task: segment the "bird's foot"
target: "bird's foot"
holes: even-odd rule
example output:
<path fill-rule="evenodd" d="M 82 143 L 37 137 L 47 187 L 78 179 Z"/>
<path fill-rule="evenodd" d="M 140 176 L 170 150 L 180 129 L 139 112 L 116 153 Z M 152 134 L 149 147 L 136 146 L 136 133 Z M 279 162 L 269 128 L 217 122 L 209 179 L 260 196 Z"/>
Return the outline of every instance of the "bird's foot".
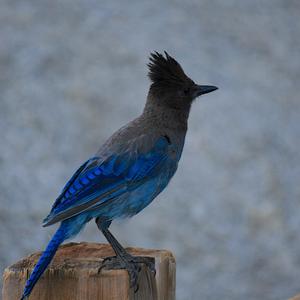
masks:
<path fill-rule="evenodd" d="M 123 256 L 116 256 L 108 257 L 104 259 L 101 266 L 98 271 L 99 274 L 102 269 L 110 270 L 121 269 L 125 269 L 128 271 L 130 283 L 130 287 L 134 289 L 135 293 L 138 289 L 138 275 L 141 270 L 141 264 L 144 264 L 155 276 L 156 272 L 155 267 L 155 262 L 153 258 L 149 257 L 134 256 L 127 254 Z"/>

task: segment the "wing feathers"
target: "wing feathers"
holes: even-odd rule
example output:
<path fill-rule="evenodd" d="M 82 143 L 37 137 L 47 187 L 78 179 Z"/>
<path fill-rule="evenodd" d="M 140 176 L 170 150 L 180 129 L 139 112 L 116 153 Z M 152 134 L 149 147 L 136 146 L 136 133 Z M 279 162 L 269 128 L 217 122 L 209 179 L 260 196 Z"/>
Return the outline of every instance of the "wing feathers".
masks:
<path fill-rule="evenodd" d="M 146 153 L 139 153 L 139 151 L 129 151 L 130 149 L 119 154 L 114 154 L 104 160 L 100 160 L 98 157 L 89 160 L 80 167 L 72 177 L 63 190 L 62 194 L 58 197 L 54 204 L 50 213 L 44 221 L 43 226 L 47 226 L 85 211 L 93 209 L 94 206 L 98 206 L 119 196 L 129 190 L 131 190 L 153 176 L 155 176 L 155 169 L 163 166 L 167 156 L 169 143 L 165 137 L 160 137 L 153 147 Z"/>

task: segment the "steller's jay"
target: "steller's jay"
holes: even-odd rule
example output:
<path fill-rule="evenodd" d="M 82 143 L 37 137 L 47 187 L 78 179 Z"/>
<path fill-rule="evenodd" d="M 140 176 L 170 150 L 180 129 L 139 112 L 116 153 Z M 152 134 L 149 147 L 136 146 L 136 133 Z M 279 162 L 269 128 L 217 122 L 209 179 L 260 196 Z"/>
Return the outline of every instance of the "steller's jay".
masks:
<path fill-rule="evenodd" d="M 140 263 L 144 263 L 155 273 L 154 264 L 144 257 L 136 257 L 129 254 L 118 242 L 109 230 L 109 226 L 114 219 L 130 217 L 138 213 L 148 205 L 168 184 L 175 172 L 182 153 L 187 127 L 187 122 L 192 102 L 199 96 L 214 91 L 218 87 L 205 85 L 198 85 L 186 75 L 177 61 L 165 52 L 165 55 L 155 52 L 150 55 L 148 76 L 152 80 L 145 107 L 141 115 L 118 130 L 101 146 L 97 153 L 80 167 L 66 184 L 53 206 L 50 213 L 44 220 L 43 226 L 48 226 L 61 221 L 61 224 L 38 261 L 25 286 L 21 300 L 29 296 L 34 286 L 49 264 L 60 244 L 65 240 L 77 234 L 93 217 L 99 229 L 103 233 L 115 252 L 116 256 L 105 259 L 102 266 L 127 269 L 131 287 L 137 287 L 137 280 Z"/>

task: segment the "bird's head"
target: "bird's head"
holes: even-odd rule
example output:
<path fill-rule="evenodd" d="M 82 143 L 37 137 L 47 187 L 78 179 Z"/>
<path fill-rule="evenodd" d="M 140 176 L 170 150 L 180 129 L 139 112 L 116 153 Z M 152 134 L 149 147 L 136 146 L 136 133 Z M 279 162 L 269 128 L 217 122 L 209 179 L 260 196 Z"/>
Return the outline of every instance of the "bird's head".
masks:
<path fill-rule="evenodd" d="M 158 101 L 162 102 L 161 105 L 166 105 L 172 108 L 182 109 L 190 107 L 191 103 L 198 97 L 204 94 L 209 93 L 217 89 L 217 87 L 208 85 L 198 85 L 186 75 L 178 62 L 165 51 L 165 55 L 155 52 L 150 54 L 150 60 L 148 64 L 149 70 L 148 75 L 152 83 L 150 89 L 150 95 Z"/>

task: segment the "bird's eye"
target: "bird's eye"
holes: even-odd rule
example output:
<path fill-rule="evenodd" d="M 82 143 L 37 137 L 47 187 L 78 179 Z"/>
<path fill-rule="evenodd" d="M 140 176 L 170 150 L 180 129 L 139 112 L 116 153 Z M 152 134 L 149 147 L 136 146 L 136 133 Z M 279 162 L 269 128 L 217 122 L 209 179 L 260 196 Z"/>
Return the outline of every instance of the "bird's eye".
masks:
<path fill-rule="evenodd" d="M 183 94 L 186 96 L 189 95 L 190 91 L 190 90 L 191 89 L 187 88 L 183 90 Z"/>

